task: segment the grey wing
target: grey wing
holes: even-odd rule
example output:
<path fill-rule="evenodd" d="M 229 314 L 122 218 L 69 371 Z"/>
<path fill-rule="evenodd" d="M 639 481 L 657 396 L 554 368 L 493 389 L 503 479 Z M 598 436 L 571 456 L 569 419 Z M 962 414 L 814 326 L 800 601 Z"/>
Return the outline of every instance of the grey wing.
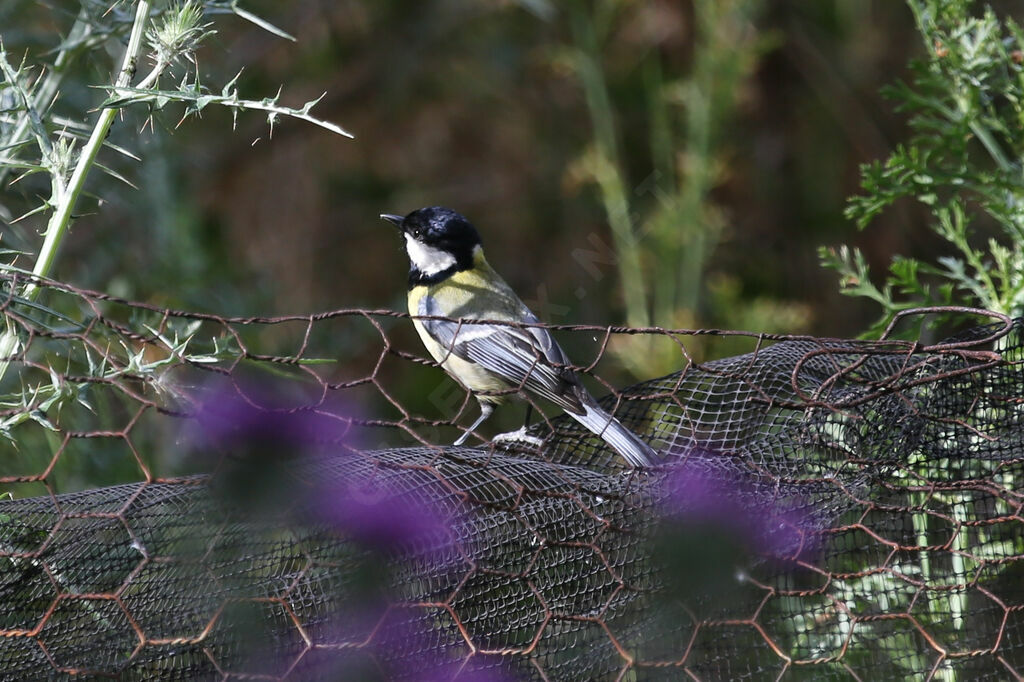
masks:
<path fill-rule="evenodd" d="M 516 327 L 500 325 L 470 324 L 450 320 L 432 319 L 421 321 L 430 335 L 454 355 L 464 360 L 476 363 L 515 386 L 519 386 L 544 398 L 570 412 L 582 414 L 584 409 L 577 394 L 578 379 L 570 368 L 568 358 L 547 329 L 536 327 Z M 420 315 L 435 316 L 443 314 L 432 297 L 428 295 L 421 299 L 419 310 Z M 537 319 L 524 305 L 522 320 L 528 323 L 538 323 Z"/>

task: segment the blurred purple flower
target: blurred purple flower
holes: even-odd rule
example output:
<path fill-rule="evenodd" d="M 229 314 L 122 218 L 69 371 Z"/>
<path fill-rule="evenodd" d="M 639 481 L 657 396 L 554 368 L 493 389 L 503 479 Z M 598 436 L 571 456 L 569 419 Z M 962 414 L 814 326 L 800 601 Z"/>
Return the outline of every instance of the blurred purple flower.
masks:
<path fill-rule="evenodd" d="M 231 381 L 206 387 L 206 398 L 198 404 L 186 435 L 187 448 L 219 466 L 213 482 L 231 495 L 240 495 L 265 507 L 277 502 L 327 524 L 366 549 L 387 553 L 400 549 L 436 552 L 450 548 L 449 528 L 451 521 L 440 501 L 451 495 L 438 483 L 431 488 L 409 471 L 394 477 L 394 471 L 375 466 L 372 456 L 362 453 L 353 441 L 353 417 L 345 405 L 284 400 L 288 387 L 269 384 L 242 387 Z"/>
<path fill-rule="evenodd" d="M 353 444 L 352 412 L 339 404 L 293 407 L 282 399 L 288 386 L 264 385 L 242 391 L 234 381 L 207 389 L 207 398 L 199 403 L 185 437 L 190 450 L 216 469 L 210 487 L 230 504 L 231 514 L 240 512 L 274 526 L 330 528 L 350 550 L 332 593 L 321 605 L 332 610 L 310 633 L 316 647 L 299 661 L 302 679 L 402 679 L 417 682 L 508 682 L 514 678 L 500 673 L 501 660 L 466 659 L 460 633 L 445 628 L 435 612 L 442 606 L 395 606 L 423 599 L 424 579 L 432 582 L 441 594 L 453 590 L 469 566 L 457 543 L 459 499 L 430 473 L 382 466 L 381 455 L 363 451 Z M 406 575 L 422 577 L 409 585 Z"/>
<path fill-rule="evenodd" d="M 221 500 L 253 517 L 277 517 L 302 505 L 309 497 L 309 484 L 303 476 L 305 466 L 317 455 L 351 456 L 355 449 L 352 411 L 344 404 L 295 394 L 294 382 L 251 384 L 225 380 L 204 387 L 185 429 L 183 442 L 194 467 L 213 474 L 209 487 Z"/>
<path fill-rule="evenodd" d="M 313 512 L 349 539 L 367 548 L 386 553 L 403 550 L 421 554 L 446 553 L 452 546 L 451 532 L 452 519 L 440 503 L 440 499 L 428 501 L 422 497 L 412 496 L 424 494 L 422 490 L 400 490 L 375 482 L 358 482 L 339 478 L 334 480 L 322 480 L 316 486 Z M 435 491 L 439 497 L 444 494 L 439 485 Z"/>
<path fill-rule="evenodd" d="M 782 559 L 798 559 L 814 551 L 819 528 L 813 517 L 804 511 L 807 507 L 798 490 L 773 478 L 742 474 L 743 469 L 730 457 L 695 448 L 673 466 L 663 482 L 660 516 L 665 521 L 690 527 L 700 527 L 723 531 L 750 552 Z"/>
<path fill-rule="evenodd" d="M 350 408 L 337 402 L 297 400 L 289 404 L 281 398 L 287 392 L 271 383 L 243 388 L 233 382 L 222 382 L 205 388 L 206 395 L 196 406 L 185 435 L 186 444 L 193 449 L 235 454 L 253 450 L 286 447 L 288 451 L 277 454 L 287 456 L 306 453 L 313 449 L 329 445 L 341 445 L 348 449 L 353 447 L 353 416 Z"/>
<path fill-rule="evenodd" d="M 337 610 L 310 632 L 315 647 L 301 658 L 296 673 L 303 679 L 409 680 L 413 682 L 510 682 L 515 678 L 501 672 L 502 660 L 468 658 L 460 633 L 443 629 L 435 611 L 441 606 L 395 606 L 422 598 L 423 581 L 413 583 L 411 592 L 404 576 L 418 576 L 435 583 L 440 593 L 455 589 L 468 566 L 456 538 L 458 499 L 432 475 L 407 469 L 398 470 L 383 466 L 375 454 L 361 451 L 353 444 L 352 413 L 339 404 L 286 402 L 286 386 L 262 385 L 256 388 L 229 382 L 208 388 L 184 434 L 188 450 L 216 469 L 210 487 L 234 512 L 275 525 L 328 527 L 353 550 L 342 569 L 344 578 L 323 606 Z M 266 651 L 253 651 L 250 666 L 259 666 Z"/>

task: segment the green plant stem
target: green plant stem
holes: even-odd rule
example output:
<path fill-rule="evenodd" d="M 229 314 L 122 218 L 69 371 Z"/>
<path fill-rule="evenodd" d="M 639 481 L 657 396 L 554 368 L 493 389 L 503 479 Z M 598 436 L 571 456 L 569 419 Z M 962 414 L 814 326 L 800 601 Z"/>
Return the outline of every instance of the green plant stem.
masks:
<path fill-rule="evenodd" d="M 32 271 L 33 277 L 46 278 L 51 270 L 59 247 L 70 223 L 76 203 L 117 112 L 116 108 L 107 107 L 102 109 L 88 141 L 83 148 L 70 179 L 66 184 L 55 176 L 51 201 L 55 209 L 48 223 L 43 244 Z M 151 0 L 139 0 L 133 25 L 120 70 L 115 81 L 117 87 L 128 86 L 135 72 L 139 52 L 145 33 L 146 25 L 151 9 Z M 20 346 L 17 330 L 8 317 L 5 329 L 0 339 L 0 381 L 5 376 L 11 360 Z M 21 294 L 28 301 L 34 301 L 40 290 L 36 282 L 29 282 Z M 30 118 L 27 112 L 26 121 Z"/>
<path fill-rule="evenodd" d="M 685 219 L 683 208 L 678 196 L 677 159 L 675 139 L 662 68 L 659 59 L 650 59 L 645 74 L 645 83 L 650 113 L 650 130 L 649 141 L 652 161 L 657 175 L 657 183 L 667 188 L 656 195 L 659 203 L 647 227 L 659 254 L 654 264 L 655 274 L 653 285 L 653 318 L 658 324 L 675 326 L 681 323 L 677 318 L 676 293 L 677 269 L 681 247 L 680 231 Z"/>
<path fill-rule="evenodd" d="M 73 211 L 84 186 L 85 182 L 117 113 L 117 108 L 108 107 L 102 109 L 88 141 L 83 148 L 71 177 L 60 196 L 54 198 L 55 210 L 48 223 L 43 243 L 32 272 L 34 277 L 48 277 L 60 245 L 71 221 Z M 151 0 L 139 0 L 133 25 L 119 73 L 115 81 L 115 87 L 128 87 L 135 72 L 138 55 L 145 33 L 146 25 L 151 9 Z M 24 298 L 34 300 L 39 290 L 35 282 L 30 282 L 23 293 Z M 0 345 L 0 357 L 4 357 L 3 349 Z"/>
<path fill-rule="evenodd" d="M 694 72 L 687 89 L 685 146 L 687 162 L 682 186 L 679 190 L 676 224 L 667 226 L 676 230 L 675 239 L 669 238 L 674 248 L 669 251 L 671 258 L 661 261 L 668 269 L 657 278 L 669 285 L 672 304 L 676 309 L 696 311 L 699 304 L 701 283 L 707 259 L 711 250 L 710 242 L 717 241 L 717 227 L 709 221 L 707 201 L 714 181 L 712 170 L 716 161 L 713 147 L 714 129 L 717 122 L 732 115 L 732 101 L 716 95 L 716 88 L 731 90 L 734 84 L 728 77 L 736 75 L 730 67 L 736 45 L 722 45 L 723 36 L 733 37 L 728 22 L 739 21 L 731 14 L 736 11 L 730 3 L 700 3 L 695 7 L 698 35 L 698 44 L 695 56 Z"/>
<path fill-rule="evenodd" d="M 576 67 L 583 86 L 589 114 L 593 125 L 597 155 L 595 176 L 600 189 L 604 206 L 612 231 L 618 257 L 618 265 L 627 312 L 627 323 L 631 326 L 650 326 L 645 291 L 640 246 L 633 226 L 616 138 L 611 103 L 603 73 L 599 65 L 599 53 L 593 25 L 585 7 L 574 5 L 571 18 L 572 32 L 577 46 Z"/>

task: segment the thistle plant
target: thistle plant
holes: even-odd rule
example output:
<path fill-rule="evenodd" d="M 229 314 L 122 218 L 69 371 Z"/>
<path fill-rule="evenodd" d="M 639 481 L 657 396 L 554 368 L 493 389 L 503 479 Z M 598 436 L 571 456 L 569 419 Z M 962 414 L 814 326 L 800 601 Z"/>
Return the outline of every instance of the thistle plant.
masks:
<path fill-rule="evenodd" d="M 96 169 L 124 180 L 97 160 L 118 110 L 144 103 L 155 113 L 175 103 L 185 105 L 183 120 L 213 103 L 231 107 L 234 111 L 255 110 L 265 113 L 271 126 L 281 117 L 299 118 L 344 136 L 352 136 L 336 125 L 316 118 L 310 112 L 316 100 L 295 109 L 279 104 L 280 94 L 260 100 L 242 100 L 238 95 L 235 77 L 216 95 L 200 81 L 196 50 L 214 32 L 205 18 L 210 11 L 230 9 L 245 19 L 257 20 L 234 3 L 198 3 L 191 0 L 159 9 L 153 0 L 138 0 L 130 25 L 118 4 L 110 8 L 90 0 L 85 0 L 67 39 L 60 43 L 52 66 L 30 65 L 22 61 L 16 64 L 7 51 L 0 46 L 0 65 L 4 78 L 2 95 L 7 102 L 0 129 L 1 181 L 13 168 L 23 171 L 17 180 L 36 173 L 46 173 L 52 182 L 49 197 L 11 222 L 17 222 L 38 215 L 48 215 L 43 244 L 34 255 L 33 276 L 47 277 L 90 173 Z M 95 121 L 90 126 L 88 113 L 69 123 L 54 114 L 54 98 L 61 98 L 60 85 L 71 61 L 97 56 L 103 42 L 121 37 L 127 28 L 129 32 L 120 67 L 112 83 L 97 85 L 109 93 Z M 161 88 L 161 77 L 178 73 L 174 67 L 191 64 L 173 87 Z M 140 79 L 132 81 L 147 56 L 153 67 Z M 22 295 L 33 301 L 36 287 L 30 282 Z M 119 153 L 131 155 L 131 151 L 115 148 Z M 36 153 L 26 144 L 35 141 Z M 261 19 L 258 25 L 274 28 Z"/>
<path fill-rule="evenodd" d="M 936 265 L 905 256 L 894 256 L 883 284 L 873 284 L 864 254 L 848 247 L 820 249 L 822 264 L 839 272 L 841 293 L 874 299 L 884 312 L 868 333 L 879 333 L 898 311 L 923 305 L 971 304 L 1015 316 L 1024 312 L 1024 30 L 1009 17 L 1000 19 L 991 8 L 979 12 L 974 0 L 907 0 L 925 48 L 925 56 L 911 63 L 912 80 L 888 87 L 885 92 L 909 118 L 912 136 L 885 160 L 866 164 L 861 171 L 862 194 L 851 198 L 846 213 L 861 229 L 896 202 L 908 198 L 926 206 L 931 216 L 930 228 L 951 247 L 951 254 L 939 258 Z"/>
<path fill-rule="evenodd" d="M 52 296 L 52 288 L 39 285 L 51 275 L 62 243 L 77 214 L 102 211 L 107 177 L 132 186 L 132 168 L 123 171 L 124 160 L 137 161 L 142 151 L 114 141 L 110 134 L 116 119 L 143 121 L 143 128 L 168 115 L 176 126 L 213 104 L 230 108 L 234 115 L 251 110 L 266 116 L 271 128 L 285 117 L 302 120 L 346 137 L 352 136 L 337 125 L 316 117 L 311 111 L 318 99 L 295 108 L 280 104 L 281 90 L 271 97 L 246 99 L 239 95 L 238 74 L 215 89 L 200 79 L 199 54 L 216 31 L 213 16 L 229 14 L 254 24 L 282 38 L 294 40 L 289 34 L 242 8 L 236 0 L 188 0 L 184 2 L 81 0 L 65 35 L 28 35 L 21 25 L 68 25 L 63 10 L 56 8 L 42 21 L 11 22 L 0 29 L 0 217 L 5 221 L 0 269 L 8 275 L 4 292 L 4 320 L 0 332 L 0 434 L 18 446 L 17 426 L 31 422 L 52 429 L 47 416 L 73 403 L 92 411 L 91 386 L 127 374 L 158 389 L 167 357 L 202 363 L 210 359 L 206 351 L 191 352 L 191 331 L 175 339 L 155 338 L 169 349 L 166 358 L 146 358 L 134 345 L 96 340 L 91 346 L 87 334 L 100 333 L 81 321 L 81 310 L 61 309 L 72 299 Z M 42 356 L 26 350 L 25 327 L 18 319 L 32 319 L 59 335 L 72 328 L 83 335 L 80 352 Z M 49 364 L 53 381 L 39 379 L 29 370 Z M 232 352 L 214 339 L 214 355 L 221 359 Z M 87 82 L 97 73 L 113 73 L 109 82 Z M 95 93 L 106 94 L 97 108 Z M 143 114 L 140 118 L 129 118 L 129 110 Z M 47 8 L 32 6 L 30 11 L 41 12 Z"/>

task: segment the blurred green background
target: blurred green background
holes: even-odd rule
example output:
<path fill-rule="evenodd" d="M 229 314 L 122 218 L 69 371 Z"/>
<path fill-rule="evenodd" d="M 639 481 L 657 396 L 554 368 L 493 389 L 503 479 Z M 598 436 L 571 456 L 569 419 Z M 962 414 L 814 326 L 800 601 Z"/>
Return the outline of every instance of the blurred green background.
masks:
<path fill-rule="evenodd" d="M 355 133 L 353 142 L 298 122 L 284 120 L 272 133 L 257 115 L 242 115 L 232 135 L 230 113 L 212 108 L 174 130 L 179 111 L 162 112 L 154 129 L 141 130 L 143 111 L 116 124 L 113 135 L 140 149 L 141 163 L 109 159 L 140 188 L 104 187 L 102 209 L 84 205 L 55 272 L 57 279 L 159 303 L 231 314 L 300 312 L 354 306 L 402 308 L 406 264 L 398 242 L 376 215 L 440 203 L 458 208 L 479 226 L 492 262 L 545 320 L 556 323 L 624 323 L 629 319 L 593 151 L 601 146 L 580 60 L 589 33 L 604 86 L 616 157 L 634 228 L 639 233 L 667 202 L 686 205 L 672 226 L 678 245 L 647 235 L 638 239 L 645 290 L 653 297 L 666 249 L 679 249 L 667 266 L 699 283 L 695 296 L 678 296 L 676 309 L 662 305 L 649 322 L 665 326 L 707 326 L 834 335 L 857 334 L 875 312 L 837 294 L 834 275 L 819 268 L 815 250 L 820 244 L 858 243 L 882 269 L 893 253 L 925 255 L 931 244 L 913 209 L 890 213 L 862 235 L 841 216 L 846 197 L 857 190 L 857 164 L 883 156 L 905 133 L 900 118 L 878 94 L 879 87 L 905 73 L 907 58 L 923 50 L 903 3 L 865 0 L 569 3 L 524 2 L 252 1 L 244 5 L 296 36 L 292 44 L 233 17 L 214 17 L 217 33 L 197 55 L 210 84 L 222 83 L 242 68 L 241 93 L 258 99 L 284 85 L 283 103 L 297 105 L 327 91 L 317 113 Z M 61 12 L 15 0 L 4 13 L 6 46 L 12 52 L 47 49 Z M 36 239 L 32 224 L 24 226 L 29 244 Z M 690 185 L 705 188 L 694 202 Z"/>
<path fill-rule="evenodd" d="M 925 51 L 906 4 L 889 0 L 566 1 L 251 0 L 243 5 L 296 37 L 293 43 L 230 15 L 210 16 L 216 32 L 197 53 L 201 74 L 215 92 L 238 72 L 241 95 L 258 100 L 283 88 L 281 103 L 296 107 L 327 92 L 314 113 L 355 133 L 352 141 L 295 120 L 278 121 L 271 136 L 264 117 L 243 112 L 233 133 L 231 112 L 213 107 L 177 126 L 182 109 L 172 106 L 153 116 L 139 105 L 123 111 L 109 138 L 140 156 L 136 162 L 104 150 L 100 159 L 137 185 L 135 189 L 94 172 L 53 274 L 57 280 L 163 306 L 238 316 L 304 313 L 342 308 L 405 309 L 406 258 L 392 228 L 376 216 L 441 203 L 466 214 L 482 232 L 489 259 L 544 321 L 557 324 L 623 324 L 853 337 L 880 312 L 867 301 L 839 296 L 835 274 L 818 266 L 817 246 L 858 245 L 879 274 L 897 253 L 932 262 L 948 247 L 929 229 L 921 206 L 907 200 L 860 232 L 843 215 L 847 197 L 858 191 L 858 164 L 883 157 L 908 134 L 903 119 L 879 93 L 880 86 L 908 76 L 907 61 Z M 8 0 L 0 9 L 6 50 L 41 62 L 72 23 L 78 4 Z M 438 370 L 396 361 L 379 372 L 411 412 L 437 419 L 452 416 L 464 397 Z M 340 358 L 331 380 L 365 376 L 381 352 L 381 337 L 369 324 L 332 322 L 315 328 L 311 356 Z M 617 339 L 598 372 L 616 386 L 678 370 L 686 360 L 671 340 Z M 100 106 L 105 92 L 84 85 L 107 83 L 122 46 L 110 42 L 107 61 L 77 64 L 54 107 L 71 115 Z M 46 195 L 45 178 L 32 176 L 2 189 L 7 221 Z M 685 337 L 686 353 L 696 361 L 746 351 L 753 341 Z M 252 347 L 269 354 L 295 351 L 304 329 L 253 330 Z M 44 219 L 37 216 L 3 228 L 2 245 L 35 253 Z M 560 332 L 559 338 L 580 365 L 594 357 L 601 339 Z M 423 354 L 409 324 L 390 319 L 383 324 L 397 347 Z M 368 415 L 395 419 L 392 406 L 376 394 L 359 403 Z M 138 477 L 132 466 L 125 473 L 76 481 L 75 487 Z M 521 413 L 511 410 L 493 425 L 514 428 Z M 1021 14 L 1019 3 L 995 2 L 997 13 Z"/>

